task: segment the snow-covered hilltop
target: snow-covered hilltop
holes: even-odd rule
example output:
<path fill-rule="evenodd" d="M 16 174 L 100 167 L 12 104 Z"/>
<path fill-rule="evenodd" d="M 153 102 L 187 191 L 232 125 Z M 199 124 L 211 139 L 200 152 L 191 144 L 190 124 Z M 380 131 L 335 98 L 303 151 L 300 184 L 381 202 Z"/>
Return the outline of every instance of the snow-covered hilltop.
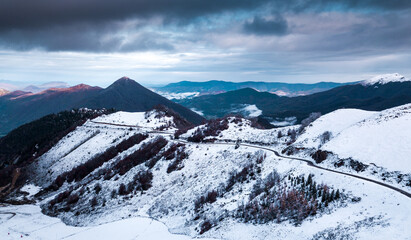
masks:
<path fill-rule="evenodd" d="M 376 76 L 366 80 L 360 82 L 360 84 L 365 85 L 363 86 L 378 84 L 386 84 L 392 82 L 402 82 L 411 81 L 411 80 L 397 73 L 392 73 L 394 74 L 385 74 Z"/>
<path fill-rule="evenodd" d="M 373 112 L 354 109 L 341 109 L 325 115 L 313 122 L 297 140 L 295 144 L 307 148 L 316 148 L 335 153 L 341 158 L 352 158 L 367 164 L 372 164 L 386 168 L 392 171 L 400 171 L 406 173 L 411 173 L 411 161 L 409 157 L 411 153 L 411 103 L 379 112 Z M 323 134 L 330 131 L 330 140 L 323 139 Z"/>

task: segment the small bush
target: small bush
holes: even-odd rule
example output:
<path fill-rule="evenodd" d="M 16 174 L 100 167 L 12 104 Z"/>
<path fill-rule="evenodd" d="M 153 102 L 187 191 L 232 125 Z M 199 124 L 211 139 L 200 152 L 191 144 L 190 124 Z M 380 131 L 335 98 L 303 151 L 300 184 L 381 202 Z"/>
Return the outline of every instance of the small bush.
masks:
<path fill-rule="evenodd" d="M 325 131 L 322 135 L 321 133 L 320 140 L 321 144 L 324 144 L 330 140 L 332 135 L 331 132 L 327 131 Z"/>
<path fill-rule="evenodd" d="M 74 193 L 70 195 L 67 199 L 67 204 L 73 204 L 77 202 L 78 202 L 79 198 L 79 195 L 76 193 Z"/>
<path fill-rule="evenodd" d="M 212 225 L 210 221 L 206 220 L 201 224 L 200 230 L 200 234 L 203 234 L 208 231 L 212 228 Z"/>
<path fill-rule="evenodd" d="M 183 168 L 182 163 L 184 159 L 188 158 L 189 154 L 185 152 L 185 146 L 179 148 L 175 154 L 176 156 L 174 161 L 170 163 L 167 169 L 167 173 L 170 173 L 174 171 L 179 170 Z"/>
<path fill-rule="evenodd" d="M 315 161 L 317 164 L 322 162 L 327 159 L 328 155 L 329 154 L 331 153 L 327 151 L 317 150 L 316 152 L 311 155 L 311 156 Z"/>
<path fill-rule="evenodd" d="M 129 193 L 125 184 L 123 183 L 121 183 L 118 189 L 118 194 L 121 195 L 127 195 Z"/>
<path fill-rule="evenodd" d="M 97 198 L 94 196 L 90 201 L 90 205 L 93 207 L 97 205 L 98 203 Z"/>
<path fill-rule="evenodd" d="M 100 184 L 98 183 L 97 183 L 94 188 L 95 193 L 98 194 L 100 192 L 102 188 Z"/>
<path fill-rule="evenodd" d="M 152 183 L 153 175 L 151 171 L 149 170 L 145 171 L 142 171 L 135 175 L 132 182 L 134 186 L 134 189 L 140 191 L 145 191 L 152 187 Z"/>

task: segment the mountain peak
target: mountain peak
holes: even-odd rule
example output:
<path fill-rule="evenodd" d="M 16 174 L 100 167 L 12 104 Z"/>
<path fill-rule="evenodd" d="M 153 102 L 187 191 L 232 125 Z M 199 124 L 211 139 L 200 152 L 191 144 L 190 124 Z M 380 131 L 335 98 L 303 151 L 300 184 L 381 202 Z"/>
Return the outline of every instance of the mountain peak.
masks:
<path fill-rule="evenodd" d="M 130 78 L 126 76 L 125 76 L 123 77 L 122 77 L 115 82 L 136 82 Z"/>
<path fill-rule="evenodd" d="M 89 85 L 85 84 L 80 84 L 73 86 L 66 89 L 73 90 L 78 90 L 85 89 L 100 88 L 98 87 L 93 87 Z"/>
<path fill-rule="evenodd" d="M 397 73 L 392 73 L 394 74 L 386 74 L 375 76 L 371 78 L 360 82 L 363 86 L 366 86 L 378 84 L 386 84 L 392 82 L 402 82 L 411 81 L 410 79 L 408 79 L 401 75 Z"/>
<path fill-rule="evenodd" d="M 1 96 L 5 95 L 9 93 L 10 92 L 4 89 L 0 88 L 0 96 Z"/>

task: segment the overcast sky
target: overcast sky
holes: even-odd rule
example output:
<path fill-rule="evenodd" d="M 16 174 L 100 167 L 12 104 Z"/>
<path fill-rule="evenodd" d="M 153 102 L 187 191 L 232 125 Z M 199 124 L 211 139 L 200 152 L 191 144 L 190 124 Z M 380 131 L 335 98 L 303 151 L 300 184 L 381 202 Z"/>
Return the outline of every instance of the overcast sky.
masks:
<path fill-rule="evenodd" d="M 407 0 L 174 0 L 74 0 L 67 1 L 44 0 L 0 0 L 0 80 L 7 80 L 34 83 L 53 81 L 64 81 L 70 84 L 85 83 L 92 85 L 106 86 L 122 76 L 128 76 L 146 85 L 161 84 L 183 80 L 202 81 L 214 79 L 233 81 L 261 81 L 306 82 L 333 81 L 337 82 L 356 81 L 378 74 L 397 72 L 411 78 L 411 1 Z"/>

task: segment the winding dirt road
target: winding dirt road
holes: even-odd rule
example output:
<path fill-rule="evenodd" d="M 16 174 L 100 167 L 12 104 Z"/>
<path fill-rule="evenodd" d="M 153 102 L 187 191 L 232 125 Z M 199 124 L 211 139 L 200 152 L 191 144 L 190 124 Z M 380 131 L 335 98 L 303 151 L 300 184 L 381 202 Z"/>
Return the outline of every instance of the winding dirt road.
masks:
<path fill-rule="evenodd" d="M 411 193 L 391 185 L 375 180 L 349 173 L 339 171 L 327 168 L 322 167 L 315 164 L 310 160 L 301 158 L 286 156 L 280 154 L 273 149 L 257 145 L 241 143 L 241 145 L 254 148 L 272 152 L 278 157 L 288 159 L 299 161 L 307 163 L 307 166 L 334 173 L 338 174 L 353 177 L 365 181 L 377 184 L 381 186 L 395 191 L 404 195 L 409 198 L 411 198 Z M 98 122 L 90 121 L 96 124 L 100 124 L 117 126 L 121 127 L 142 128 L 142 127 L 134 125 L 126 125 L 110 123 Z M 226 145 L 235 146 L 235 143 L 225 142 L 216 142 L 212 143 L 198 143 L 201 144 L 211 144 Z M 173 135 L 169 132 L 166 132 L 154 130 L 148 131 L 148 133 L 160 134 Z M 185 143 L 191 143 L 181 139 L 174 139 L 174 141 Z"/>

